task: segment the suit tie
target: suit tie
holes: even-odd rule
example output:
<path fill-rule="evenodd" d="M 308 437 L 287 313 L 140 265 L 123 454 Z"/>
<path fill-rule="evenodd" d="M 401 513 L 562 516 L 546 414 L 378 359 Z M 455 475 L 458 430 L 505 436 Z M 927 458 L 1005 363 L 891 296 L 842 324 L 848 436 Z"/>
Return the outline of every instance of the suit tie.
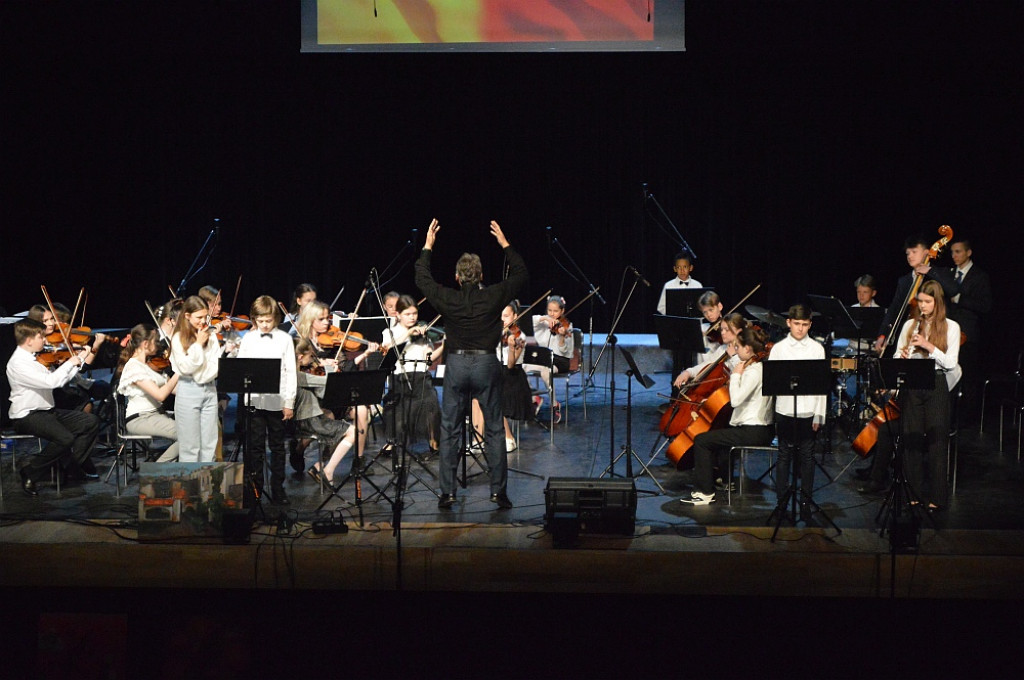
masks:
<path fill-rule="evenodd" d="M 955 283 L 959 291 L 960 287 L 963 279 L 963 273 L 961 270 L 957 269 L 955 276 Z"/>

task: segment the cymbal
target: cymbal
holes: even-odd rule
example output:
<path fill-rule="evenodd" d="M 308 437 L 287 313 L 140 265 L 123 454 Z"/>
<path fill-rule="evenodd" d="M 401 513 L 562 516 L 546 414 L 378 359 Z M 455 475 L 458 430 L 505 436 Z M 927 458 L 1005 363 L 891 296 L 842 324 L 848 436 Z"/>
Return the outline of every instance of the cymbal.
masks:
<path fill-rule="evenodd" d="M 745 310 L 761 322 L 783 328 L 787 328 L 786 318 L 779 314 L 765 308 L 753 305 L 746 305 Z"/>

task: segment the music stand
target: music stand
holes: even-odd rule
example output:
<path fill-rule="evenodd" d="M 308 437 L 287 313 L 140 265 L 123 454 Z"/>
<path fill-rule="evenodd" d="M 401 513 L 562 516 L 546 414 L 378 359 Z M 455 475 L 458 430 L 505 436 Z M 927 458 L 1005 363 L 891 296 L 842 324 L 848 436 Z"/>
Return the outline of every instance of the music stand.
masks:
<path fill-rule="evenodd" d="M 366 370 L 362 371 L 345 371 L 328 374 L 322 404 L 323 408 L 342 414 L 350 407 L 366 406 L 382 402 L 387 377 L 389 372 L 385 370 Z M 384 495 L 381 489 L 366 477 L 363 467 L 363 462 L 358 452 L 359 438 L 357 409 L 353 415 L 353 425 L 356 429 L 353 447 L 355 458 L 349 473 L 338 485 L 330 484 L 331 493 L 316 510 L 320 512 L 333 496 L 343 500 L 337 494 L 349 480 L 355 479 L 356 501 L 360 526 L 363 526 L 362 496 L 361 481 L 364 480 L 373 487 L 378 494 Z"/>
<path fill-rule="evenodd" d="M 243 416 L 242 456 L 244 473 L 248 481 L 243 498 L 243 508 L 248 500 L 255 503 L 254 512 L 257 507 L 261 518 L 265 523 L 266 519 L 261 502 L 264 486 L 255 482 L 256 471 L 253 466 L 250 437 L 251 414 L 255 410 L 249 401 L 252 394 L 278 394 L 280 390 L 281 358 L 220 358 L 218 365 L 217 388 L 227 393 L 237 393 Z M 264 471 L 259 470 L 261 480 Z"/>
<path fill-rule="evenodd" d="M 853 319 L 848 308 L 839 300 L 833 296 L 825 296 L 808 294 L 813 310 L 819 312 L 827 319 L 832 332 L 836 337 L 847 338 L 860 338 L 861 324 Z"/>
<path fill-rule="evenodd" d="M 548 367 L 549 372 L 547 384 L 549 400 L 549 422 L 546 426 L 540 419 L 535 416 L 536 422 L 549 431 L 549 443 L 554 444 L 554 401 L 555 397 L 553 377 L 554 369 L 553 358 L 554 354 L 551 349 L 537 345 L 528 345 L 524 347 L 523 365 Z"/>
<path fill-rule="evenodd" d="M 662 315 L 653 315 L 655 328 L 659 341 L 659 348 L 677 351 L 688 351 L 700 353 L 705 352 L 705 339 L 702 326 L 703 318 Z"/>
<path fill-rule="evenodd" d="M 702 288 L 671 288 L 665 290 L 666 298 L 666 315 L 682 317 L 698 317 L 703 315 L 698 302 L 705 293 L 713 292 L 715 288 L 704 287 Z"/>
<path fill-rule="evenodd" d="M 873 341 L 877 334 L 877 330 L 881 326 L 885 313 L 885 308 L 879 307 L 852 307 L 847 310 L 853 321 L 859 325 L 860 334 L 855 338 L 862 341 Z"/>
<path fill-rule="evenodd" d="M 646 390 L 654 385 L 655 381 L 641 372 L 631 353 L 622 346 L 617 346 L 625 358 L 628 366 L 626 373 L 627 380 L 626 433 L 626 441 L 620 453 L 602 473 L 600 477 L 610 473 L 614 477 L 614 465 L 623 455 L 627 455 L 626 466 L 626 476 L 632 478 L 633 474 L 632 467 L 632 458 L 635 457 L 643 472 L 636 476 L 645 474 L 651 478 L 664 495 L 665 489 L 651 473 L 648 467 L 635 452 L 632 447 L 632 380 L 628 379 L 633 376 Z"/>
<path fill-rule="evenodd" d="M 830 362 L 827 358 L 813 360 L 771 360 L 763 362 L 762 396 L 774 396 L 777 400 L 783 397 L 792 397 L 794 424 L 797 418 L 796 396 L 826 396 L 830 388 L 831 378 Z M 777 517 L 771 541 L 775 540 L 783 518 L 786 514 L 786 505 L 791 499 L 793 522 L 796 522 L 798 508 L 796 490 L 800 466 L 800 461 L 791 459 L 791 479 L 785 492 L 778 499 L 777 505 L 765 523 L 769 524 Z M 811 511 L 811 515 L 819 514 L 841 535 L 840 529 L 812 498 L 812 490 L 801 488 L 800 492 Z M 786 482 L 776 478 L 776 488 Z"/>
<path fill-rule="evenodd" d="M 886 529 L 890 529 L 890 539 L 894 552 L 899 541 L 907 537 L 893 537 L 893 528 L 901 526 L 901 516 L 905 507 L 912 516 L 912 502 L 920 503 L 916 492 L 906 479 L 904 467 L 904 418 L 899 418 L 899 429 L 898 438 L 894 437 L 893 458 L 893 483 L 882 504 L 875 521 L 882 527 L 879 535 L 884 536 Z M 882 359 L 878 361 L 883 388 L 887 387 L 895 392 L 892 399 L 896 400 L 903 389 L 927 390 L 935 387 L 935 361 L 931 359 Z M 913 530 L 916 535 L 916 525 Z"/>

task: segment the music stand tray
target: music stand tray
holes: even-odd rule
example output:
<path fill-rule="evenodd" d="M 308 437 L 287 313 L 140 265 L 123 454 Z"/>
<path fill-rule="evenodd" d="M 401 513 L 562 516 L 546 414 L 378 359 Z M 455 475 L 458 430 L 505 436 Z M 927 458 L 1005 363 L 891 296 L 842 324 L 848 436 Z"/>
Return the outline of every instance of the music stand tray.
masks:
<path fill-rule="evenodd" d="M 715 288 L 704 287 L 702 288 L 678 288 L 665 290 L 666 296 L 666 315 L 684 317 L 699 317 L 702 313 L 699 307 L 699 300 L 706 292 L 713 292 Z"/>
<path fill-rule="evenodd" d="M 218 368 L 217 388 L 221 391 L 228 393 L 261 394 L 271 394 L 280 392 L 281 358 L 220 358 Z"/>
<path fill-rule="evenodd" d="M 809 294 L 808 297 L 814 310 L 819 312 L 829 321 L 832 331 L 836 337 L 845 338 L 860 338 L 862 325 L 853 319 L 848 309 L 843 303 L 833 296 L 825 296 Z"/>
<path fill-rule="evenodd" d="M 659 339 L 659 348 L 664 349 L 702 353 L 706 351 L 705 339 L 702 326 L 703 318 L 662 315 L 653 315 L 655 328 Z"/>
<path fill-rule="evenodd" d="M 934 388 L 935 382 L 935 359 L 893 359 L 879 359 L 883 388 L 892 389 L 921 389 L 926 390 Z"/>
<path fill-rule="evenodd" d="M 336 412 L 342 412 L 350 406 L 376 404 L 382 401 L 389 370 L 365 370 L 363 371 L 352 371 L 336 372 L 328 374 L 322 404 L 324 408 Z"/>

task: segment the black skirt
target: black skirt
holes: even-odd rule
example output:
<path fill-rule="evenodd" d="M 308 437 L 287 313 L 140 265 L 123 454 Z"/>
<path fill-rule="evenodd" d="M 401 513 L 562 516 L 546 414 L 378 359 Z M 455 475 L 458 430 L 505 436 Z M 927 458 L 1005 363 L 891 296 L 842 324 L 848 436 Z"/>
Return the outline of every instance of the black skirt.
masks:
<path fill-rule="evenodd" d="M 504 367 L 503 374 L 502 397 L 502 412 L 505 417 L 517 420 L 524 420 L 530 418 L 534 413 L 532 401 L 532 390 L 523 367 L 518 365 L 510 369 Z"/>

